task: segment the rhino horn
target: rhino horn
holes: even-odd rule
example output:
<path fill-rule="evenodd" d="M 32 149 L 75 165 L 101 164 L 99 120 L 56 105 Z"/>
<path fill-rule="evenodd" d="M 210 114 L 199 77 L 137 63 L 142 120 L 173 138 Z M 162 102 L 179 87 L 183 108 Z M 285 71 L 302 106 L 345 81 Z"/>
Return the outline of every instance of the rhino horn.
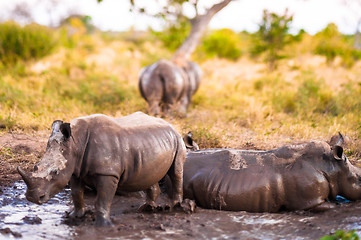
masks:
<path fill-rule="evenodd" d="M 29 176 L 25 171 L 21 169 L 22 168 L 18 166 L 17 169 L 18 172 L 22 177 L 24 181 L 28 187 L 31 185 L 30 177 Z"/>

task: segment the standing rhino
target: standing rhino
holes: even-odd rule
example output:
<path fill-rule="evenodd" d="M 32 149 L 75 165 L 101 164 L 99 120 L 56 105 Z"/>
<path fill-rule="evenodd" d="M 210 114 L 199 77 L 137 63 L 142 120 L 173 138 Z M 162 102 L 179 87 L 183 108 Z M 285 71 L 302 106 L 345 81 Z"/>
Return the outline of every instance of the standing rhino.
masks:
<path fill-rule="evenodd" d="M 34 173 L 25 173 L 19 166 L 18 171 L 27 185 L 26 197 L 29 201 L 39 204 L 45 203 L 54 195 L 63 189 L 70 180 L 72 198 L 74 203 L 74 209 L 71 213 L 70 217 L 82 217 L 85 213 L 85 209 L 83 197 L 85 185 L 96 189 L 97 193 L 95 206 L 96 220 L 96 225 L 111 225 L 110 214 L 110 208 L 115 191 L 133 191 L 146 190 L 147 198 L 146 202 L 140 209 L 155 207 L 155 201 L 160 192 L 158 181 L 167 174 L 170 178 L 174 189 L 171 197 L 172 201 L 171 206 L 181 203 L 183 197 L 182 184 L 183 166 L 186 155 L 186 149 L 182 138 L 171 125 L 162 119 L 152 117 L 140 112 L 125 117 L 114 118 L 99 114 L 74 119 L 69 124 L 58 120 L 53 123 L 51 135 L 48 141 L 46 151 L 42 159 L 34 168 Z"/>
<path fill-rule="evenodd" d="M 188 153 L 184 169 L 184 196 L 195 200 L 197 205 L 206 208 L 236 211 L 263 212 L 276 212 L 282 210 L 308 210 L 321 211 L 333 208 L 335 204 L 327 201 L 336 198 L 336 194 L 351 200 L 361 199 L 361 169 L 353 166 L 344 154 L 341 144 L 343 140 L 342 134 L 340 138 L 336 145 L 330 146 L 326 142 L 314 141 L 298 145 L 290 145 L 267 151 L 254 151 L 227 149 L 204 150 Z"/>
<path fill-rule="evenodd" d="M 148 113 L 152 115 L 160 115 L 162 112 L 165 116 L 175 112 L 185 115 L 188 107 L 191 102 L 192 97 L 198 89 L 200 82 L 202 73 L 200 67 L 195 63 L 191 61 L 187 61 L 183 67 L 180 67 L 171 61 L 165 60 L 164 59 L 142 69 L 139 76 L 139 87 L 141 95 L 148 102 Z"/>

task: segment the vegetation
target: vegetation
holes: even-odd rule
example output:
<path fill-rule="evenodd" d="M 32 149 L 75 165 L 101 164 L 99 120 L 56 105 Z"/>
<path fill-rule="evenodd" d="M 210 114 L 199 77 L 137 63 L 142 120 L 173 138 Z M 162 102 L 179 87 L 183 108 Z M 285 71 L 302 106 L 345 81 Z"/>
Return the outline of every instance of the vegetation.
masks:
<path fill-rule="evenodd" d="M 258 55 L 262 53 L 266 53 L 266 60 L 269 64 L 270 71 L 276 69 L 276 61 L 282 58 L 282 55 L 280 55 L 280 51 L 288 44 L 293 40 L 292 35 L 289 34 L 289 24 L 292 22 L 293 18 L 292 16 L 288 16 L 287 11 L 281 16 L 271 12 L 264 10 L 264 12 L 261 24 L 259 25 L 259 29 L 256 33 L 254 39 L 255 43 L 252 51 L 253 55 Z"/>
<path fill-rule="evenodd" d="M 285 143 L 313 139 L 328 140 L 331 136 L 340 131 L 351 139 L 351 143 L 347 148 L 347 152 L 354 161 L 361 155 L 361 106 L 360 61 L 355 60 L 353 65 L 345 69 L 344 64 L 335 61 L 331 67 L 325 57 L 314 55 L 320 36 L 305 35 L 300 42 L 293 42 L 285 47 L 288 58 L 278 60 L 278 68 L 270 74 L 267 64 L 251 58 L 252 35 L 248 33 L 235 33 L 228 30 L 219 30 L 208 33 L 204 43 L 192 56 L 199 61 L 204 74 L 200 88 L 194 97 L 186 119 L 167 119 L 183 134 L 192 131 L 201 148 L 224 147 L 263 149 L 276 147 Z M 122 116 L 137 111 L 145 111 L 146 105 L 138 90 L 138 74 L 141 68 L 161 58 L 169 58 L 173 53 L 163 46 L 164 42 L 147 33 L 140 34 L 138 38 L 136 32 L 113 34 L 95 32 L 90 35 L 85 32 L 77 35 L 64 34 L 64 28 L 56 30 L 49 31 L 51 36 L 59 45 L 47 56 L 40 58 L 31 57 L 14 64 L 2 69 L 0 76 L 0 127 L 3 131 L 47 131 L 55 118 L 67 121 L 80 116 L 96 113 L 102 113 L 113 116 Z M 219 44 L 220 39 L 224 39 L 236 48 L 242 51 L 242 57 L 232 57 L 232 50 L 215 58 L 209 53 L 224 49 Z M 352 42 L 352 38 L 345 42 Z"/>
<path fill-rule="evenodd" d="M 12 65 L 20 61 L 24 60 L 37 59 L 47 55 L 51 53 L 56 44 L 54 40 L 53 34 L 51 30 L 45 27 L 38 25 L 34 24 L 23 27 L 14 22 L 6 22 L 0 24 L 0 65 Z"/>
<path fill-rule="evenodd" d="M 351 67 L 355 62 L 356 60 L 361 58 L 361 51 L 353 48 L 352 44 L 350 44 L 349 40 L 339 32 L 337 26 L 331 22 L 325 29 L 318 33 L 315 37 L 317 39 L 318 43 L 315 49 L 315 53 L 326 57 L 328 64 L 332 64 L 338 55 L 342 60 L 343 65 L 347 67 Z"/>
<path fill-rule="evenodd" d="M 342 230 L 338 230 L 332 235 L 328 235 L 321 238 L 320 240 L 359 240 L 359 236 L 356 234 L 356 230 L 353 230 L 346 232 Z"/>
<path fill-rule="evenodd" d="M 240 40 L 240 36 L 236 34 L 236 33 L 229 29 L 222 29 L 220 30 L 216 30 L 212 32 L 208 36 L 204 38 L 203 43 L 201 47 L 204 52 L 207 56 L 207 58 L 218 57 L 233 60 L 237 60 L 241 55 Z"/>

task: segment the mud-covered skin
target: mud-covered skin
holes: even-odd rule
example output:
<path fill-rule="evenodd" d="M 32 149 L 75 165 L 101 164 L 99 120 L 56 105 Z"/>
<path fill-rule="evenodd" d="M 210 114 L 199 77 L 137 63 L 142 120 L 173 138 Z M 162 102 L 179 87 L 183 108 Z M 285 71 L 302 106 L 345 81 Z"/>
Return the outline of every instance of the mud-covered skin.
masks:
<path fill-rule="evenodd" d="M 356 200 L 361 199 L 361 171 L 349 162 L 343 152 L 342 147 L 338 145 L 331 147 L 325 142 L 313 141 L 308 143 L 297 145 L 290 145 L 267 151 L 253 151 L 229 149 L 216 149 L 204 150 L 188 153 L 186 162 L 184 166 L 184 196 L 195 200 L 198 205 L 205 208 L 236 211 L 242 210 L 252 212 L 276 212 L 282 210 L 306 210 L 323 211 L 334 207 L 334 205 L 326 200 L 335 199 L 336 195 L 340 195 L 350 200 Z"/>
<path fill-rule="evenodd" d="M 142 69 L 139 76 L 139 89 L 143 98 L 148 102 L 148 113 L 152 115 L 168 115 L 174 112 L 184 115 L 191 101 L 192 96 L 194 95 L 198 88 L 200 83 L 202 73 L 200 68 L 196 63 L 189 61 L 185 63 L 185 66 L 180 67 L 170 61 L 162 59 L 155 63 Z"/>
<path fill-rule="evenodd" d="M 96 216 L 96 225 L 110 225 L 111 221 L 109 216 L 110 206 L 116 191 L 136 191 L 145 190 L 147 194 L 147 200 L 143 207 L 150 206 L 155 206 L 155 201 L 159 194 L 158 181 L 167 174 L 171 179 L 174 190 L 171 197 L 172 201 L 171 206 L 182 202 L 183 196 L 182 185 L 183 165 L 185 160 L 186 150 L 182 138 L 171 125 L 162 119 L 151 117 L 143 113 L 138 112 L 122 118 L 113 118 L 102 115 L 93 115 L 72 120 L 70 124 L 55 121 L 52 127 L 52 131 L 44 157 L 36 166 L 33 173 L 28 174 L 18 168 L 19 172 L 28 186 L 26 196 L 28 200 L 38 204 L 44 203 L 66 186 L 70 179 L 74 209 L 70 216 L 75 217 L 80 217 L 84 215 L 85 211 L 83 196 L 86 185 L 96 189 L 97 195 L 95 204 Z"/>

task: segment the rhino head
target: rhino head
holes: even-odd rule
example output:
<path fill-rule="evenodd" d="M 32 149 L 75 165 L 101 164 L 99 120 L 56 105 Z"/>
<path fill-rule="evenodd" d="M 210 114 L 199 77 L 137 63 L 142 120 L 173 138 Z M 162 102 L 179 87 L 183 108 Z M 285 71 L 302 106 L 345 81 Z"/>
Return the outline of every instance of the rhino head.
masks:
<path fill-rule="evenodd" d="M 336 166 L 334 169 L 337 173 L 332 175 L 338 177 L 334 178 L 338 180 L 334 181 L 331 181 L 331 185 L 332 185 L 337 189 L 336 192 L 346 198 L 353 201 L 361 199 L 361 169 L 357 167 L 350 163 L 344 152 L 342 145 L 344 144 L 344 137 L 339 133 L 337 142 L 331 148 L 332 154 L 335 161 L 336 159 Z M 330 179 L 333 177 L 331 175 Z"/>
<path fill-rule="evenodd" d="M 38 164 L 34 166 L 34 170 L 31 174 L 26 172 L 19 167 L 17 169 L 27 186 L 26 198 L 31 202 L 38 204 L 41 204 L 46 202 L 53 196 L 62 190 L 66 186 L 70 179 L 74 168 L 74 161 L 69 161 L 71 152 L 71 148 L 69 148 L 70 142 L 72 141 L 70 124 L 58 120 L 53 122 L 51 134 L 47 144 L 46 152 Z"/>

